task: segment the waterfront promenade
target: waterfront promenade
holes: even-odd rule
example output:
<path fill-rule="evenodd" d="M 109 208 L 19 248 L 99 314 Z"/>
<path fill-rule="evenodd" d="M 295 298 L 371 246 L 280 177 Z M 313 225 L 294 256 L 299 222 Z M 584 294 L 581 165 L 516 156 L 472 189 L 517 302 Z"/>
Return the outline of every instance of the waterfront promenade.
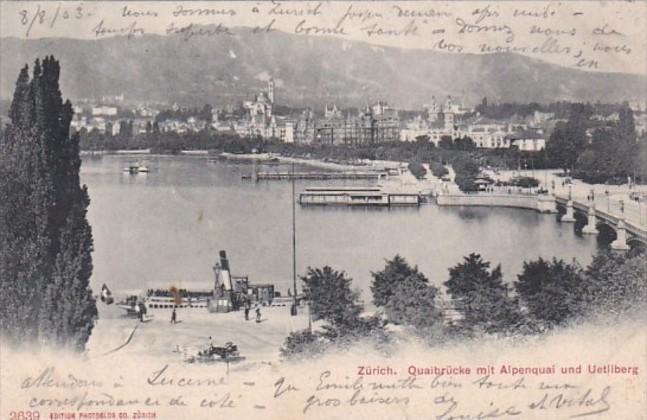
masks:
<path fill-rule="evenodd" d="M 469 194 L 442 191 L 437 198 L 437 203 L 442 206 L 474 206 L 511 207 L 533 209 L 542 212 L 554 212 L 558 205 L 566 210 L 561 218 L 561 222 L 574 222 L 578 212 L 588 220 L 582 232 L 589 234 L 597 234 L 599 223 L 606 224 L 616 232 L 616 240 L 611 245 L 612 249 L 623 250 L 629 248 L 629 242 L 636 240 L 647 245 L 647 186 L 623 185 L 594 185 L 557 176 L 557 172 L 552 170 L 527 172 L 505 171 L 487 174 L 496 180 L 506 181 L 516 176 L 532 176 L 540 180 L 540 188 L 547 190 L 549 194 L 536 194 L 514 187 L 495 187 L 495 191 Z"/>

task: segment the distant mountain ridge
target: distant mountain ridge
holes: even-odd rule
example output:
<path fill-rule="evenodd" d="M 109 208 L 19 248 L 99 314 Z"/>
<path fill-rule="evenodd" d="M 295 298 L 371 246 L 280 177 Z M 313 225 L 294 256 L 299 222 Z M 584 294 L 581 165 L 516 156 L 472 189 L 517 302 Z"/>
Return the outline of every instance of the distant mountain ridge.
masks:
<path fill-rule="evenodd" d="M 559 100 L 614 102 L 644 100 L 647 78 L 641 75 L 614 73 L 593 73 L 562 67 L 517 54 L 503 53 L 485 55 L 445 53 L 427 50 L 412 50 L 387 47 L 329 37 L 309 37 L 279 32 L 253 34 L 249 31 L 240 31 L 234 36 L 193 37 L 188 43 L 180 36 L 146 35 L 127 40 L 123 36 L 95 40 L 48 38 L 29 40 L 1 38 L 0 83 L 3 99 L 11 96 L 20 67 L 26 63 L 32 64 L 36 57 L 52 54 L 60 60 L 62 68 L 61 81 L 64 96 L 72 98 L 97 98 L 124 93 L 128 99 L 174 102 L 185 104 L 210 103 L 215 106 L 237 103 L 252 96 L 271 75 L 277 83 L 276 101 L 285 105 L 321 107 L 326 103 L 336 103 L 341 106 L 361 106 L 377 100 L 385 100 L 399 108 L 415 109 L 431 100 L 431 96 L 441 97 L 451 95 L 473 105 L 486 96 L 489 101 L 550 102 Z"/>

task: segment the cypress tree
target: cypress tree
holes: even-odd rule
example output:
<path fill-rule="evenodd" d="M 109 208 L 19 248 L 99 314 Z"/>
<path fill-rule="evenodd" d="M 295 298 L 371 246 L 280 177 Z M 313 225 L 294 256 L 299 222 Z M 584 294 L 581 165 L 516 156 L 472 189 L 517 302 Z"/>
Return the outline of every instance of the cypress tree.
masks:
<path fill-rule="evenodd" d="M 0 144 L 0 253 L 0 282 L 4 292 L 0 297 L 0 309 L 3 321 L 1 330 L 3 337 L 16 344 L 36 342 L 82 350 L 90 335 L 97 316 L 96 303 L 89 287 L 92 265 L 93 239 L 86 215 L 89 202 L 87 188 L 80 185 L 79 135 L 70 135 L 70 124 L 73 113 L 70 101 L 63 102 L 59 86 L 60 64 L 51 56 L 35 63 L 31 80 L 26 66 L 20 71 L 9 114 L 11 121 Z"/>

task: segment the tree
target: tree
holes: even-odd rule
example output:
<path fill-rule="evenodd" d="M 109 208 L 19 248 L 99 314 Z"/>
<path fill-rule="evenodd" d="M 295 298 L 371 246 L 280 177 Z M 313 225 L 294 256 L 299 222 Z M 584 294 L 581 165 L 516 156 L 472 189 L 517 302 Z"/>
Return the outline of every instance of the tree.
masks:
<path fill-rule="evenodd" d="M 441 178 L 449 173 L 449 172 L 445 166 L 440 162 L 436 161 L 430 161 L 429 166 L 432 173 L 435 177 L 440 178 Z"/>
<path fill-rule="evenodd" d="M 417 267 L 411 267 L 405 259 L 399 255 L 395 255 L 391 260 L 387 260 L 384 269 L 380 271 L 371 273 L 372 278 L 371 287 L 373 298 L 373 303 L 379 307 L 386 305 L 394 293 L 397 284 L 402 282 L 408 277 L 414 275 L 419 275 L 424 283 L 429 282 L 423 275 L 418 272 Z"/>
<path fill-rule="evenodd" d="M 480 173 L 480 167 L 477 161 L 473 158 L 466 154 L 464 155 L 460 155 L 455 157 L 452 162 L 452 167 L 455 172 L 455 182 L 461 191 L 466 192 L 473 191 L 477 191 L 478 187 L 475 182 L 476 179 Z"/>
<path fill-rule="evenodd" d="M 520 324 L 521 316 L 516 303 L 509 295 L 509 286 L 503 282 L 500 265 L 489 271 L 490 263 L 482 260 L 480 255 L 472 253 L 465 258 L 463 262 L 449 269 L 450 278 L 443 284 L 447 287 L 447 292 L 451 297 L 464 312 L 464 316 L 459 325 L 468 330 L 478 330 L 489 333 L 510 331 Z"/>
<path fill-rule="evenodd" d="M 647 266 L 644 261 L 644 255 L 629 256 L 611 252 L 597 254 L 586 270 L 582 288 L 582 298 L 581 303 L 583 312 L 596 312 L 617 314 L 636 308 L 644 310 L 647 305 L 647 284 L 645 280 L 647 276 Z"/>
<path fill-rule="evenodd" d="M 546 145 L 546 153 L 551 162 L 565 171 L 573 169 L 579 155 L 584 149 L 587 143 L 586 134 L 587 123 L 593 109 L 588 105 L 580 104 L 571 104 L 569 120 L 565 123 L 558 123 L 555 127 Z"/>
<path fill-rule="evenodd" d="M 360 339 L 368 339 L 376 344 L 378 348 L 388 343 L 388 337 L 384 329 L 385 321 L 378 316 L 360 317 L 363 308 L 359 301 L 359 292 L 351 290 L 352 280 L 346 277 L 345 273 L 334 270 L 330 266 L 326 266 L 321 269 L 309 267 L 306 275 L 301 277 L 304 284 L 304 291 L 305 299 L 309 301 L 310 309 L 313 319 L 326 321 L 319 332 L 313 332 L 306 330 L 292 333 L 287 337 L 281 350 L 282 357 L 293 358 L 302 355 L 314 355 L 319 354 L 333 344 L 338 347 L 351 345 Z"/>
<path fill-rule="evenodd" d="M 530 315 L 550 326 L 563 324 L 577 315 L 581 300 L 581 287 L 583 282 L 580 268 L 575 264 L 568 264 L 561 260 L 554 259 L 550 262 L 540 258 L 534 261 L 524 262 L 522 271 L 514 285 L 522 304 L 527 308 Z"/>
<path fill-rule="evenodd" d="M 304 291 L 305 299 L 309 301 L 311 312 L 314 320 L 324 320 L 336 327 L 347 328 L 358 319 L 363 309 L 359 301 L 359 292 L 351 290 L 351 279 L 347 277 L 345 273 L 334 270 L 328 266 L 321 268 L 308 268 L 306 275 L 300 278 L 304 283 Z"/>
<path fill-rule="evenodd" d="M 89 199 L 87 189 L 80 185 L 79 173 L 80 165 L 78 132 L 70 136 L 70 123 L 73 115 L 71 102 L 62 100 L 58 82 L 60 71 L 59 63 L 52 57 L 47 57 L 41 62 L 36 60 L 31 80 L 26 65 L 20 72 L 10 110 L 11 121 L 0 144 L 0 279 L 3 292 L 0 296 L 0 314 L 2 318 L 2 335 L 12 343 L 59 345 L 81 351 L 90 336 L 97 315 L 96 304 L 89 287 L 92 264 L 91 254 L 93 247 L 91 230 L 86 215 Z"/>
<path fill-rule="evenodd" d="M 452 138 L 448 135 L 442 135 L 440 139 L 438 146 L 444 149 L 449 150 L 453 149 L 454 145 Z"/>
<path fill-rule="evenodd" d="M 413 160 L 408 163 L 408 168 L 411 173 L 418 179 L 423 179 L 425 176 L 427 172 L 426 168 L 419 162 L 415 160 Z"/>
<path fill-rule="evenodd" d="M 619 119 L 617 128 L 619 135 L 621 139 L 625 139 L 626 143 L 635 142 L 636 134 L 634 115 L 633 110 L 625 103 L 620 109 L 618 113 L 619 115 Z"/>
<path fill-rule="evenodd" d="M 206 122 L 209 126 L 213 121 L 212 106 L 209 104 L 205 104 L 200 111 L 197 116 L 200 119 Z"/>
<path fill-rule="evenodd" d="M 461 138 L 456 138 L 454 141 L 454 147 L 458 150 L 462 150 L 466 151 L 473 150 L 477 147 L 476 146 L 474 142 L 470 137 L 466 136 L 465 136 Z"/>
<path fill-rule="evenodd" d="M 373 279 L 371 285 L 374 304 L 379 307 L 383 307 L 388 320 L 394 324 L 407 325 L 413 326 L 418 332 L 428 333 L 432 327 L 436 326 L 442 317 L 441 311 L 437 308 L 435 300 L 439 292 L 436 287 L 429 285 L 428 279 L 415 267 L 411 267 L 399 254 L 392 259 L 387 261 L 385 267 L 382 271 L 372 273 Z"/>
<path fill-rule="evenodd" d="M 432 334 L 433 329 L 439 327 L 442 323 L 443 314 L 436 304 L 436 298 L 439 292 L 437 288 L 428 284 L 426 279 L 421 273 L 415 273 L 408 276 L 396 284 L 392 295 L 384 306 L 385 314 L 389 322 L 398 325 L 407 325 L 411 326 L 419 333 L 425 335 Z"/>

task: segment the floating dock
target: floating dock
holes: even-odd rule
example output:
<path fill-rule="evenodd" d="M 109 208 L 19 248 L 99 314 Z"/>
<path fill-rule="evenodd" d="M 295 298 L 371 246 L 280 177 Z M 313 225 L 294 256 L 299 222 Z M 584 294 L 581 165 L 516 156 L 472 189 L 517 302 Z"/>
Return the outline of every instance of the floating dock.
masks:
<path fill-rule="evenodd" d="M 265 180 L 350 180 L 376 180 L 384 178 L 387 176 L 387 172 L 383 171 L 367 171 L 363 172 L 353 171 L 331 172 L 309 172 L 257 172 L 253 175 L 243 175 L 242 179 L 254 179 L 258 181 Z"/>
<path fill-rule="evenodd" d="M 411 193 L 383 192 L 380 187 L 367 187 L 361 188 L 357 187 L 335 188 L 307 188 L 306 191 L 299 194 L 299 205 L 335 205 L 358 206 L 418 206 L 421 202 L 419 194 Z"/>

